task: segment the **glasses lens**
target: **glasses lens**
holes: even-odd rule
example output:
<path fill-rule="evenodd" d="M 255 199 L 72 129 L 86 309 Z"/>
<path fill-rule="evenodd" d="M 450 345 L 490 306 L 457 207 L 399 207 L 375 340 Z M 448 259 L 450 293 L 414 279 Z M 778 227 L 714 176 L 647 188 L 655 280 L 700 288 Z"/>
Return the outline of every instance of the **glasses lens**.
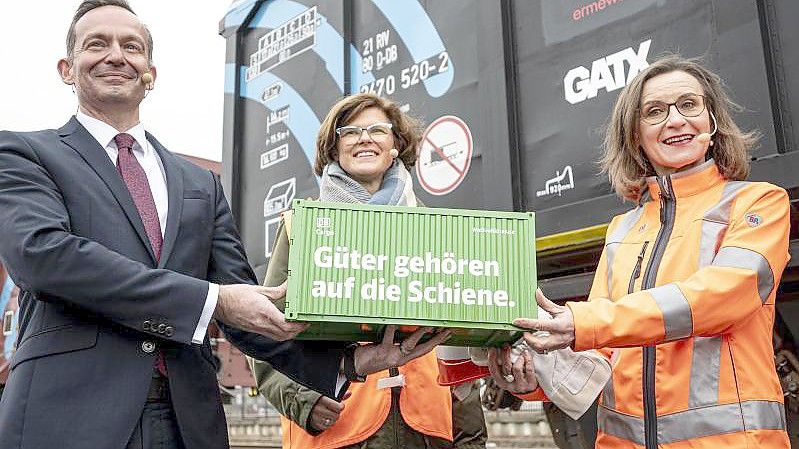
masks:
<path fill-rule="evenodd" d="M 367 128 L 367 131 L 372 138 L 382 138 L 388 136 L 391 131 L 390 125 L 382 123 L 378 123 L 372 125 Z"/>
<path fill-rule="evenodd" d="M 362 128 L 355 126 L 346 126 L 338 128 L 338 132 L 339 136 L 342 141 L 350 142 L 358 139 L 362 132 Z"/>
<path fill-rule="evenodd" d="M 651 124 L 657 124 L 665 120 L 668 115 L 669 105 L 663 102 L 655 101 L 647 104 L 642 112 L 642 118 L 646 123 Z"/>
<path fill-rule="evenodd" d="M 702 113 L 704 109 L 703 97 L 696 95 L 691 94 L 681 97 L 676 103 L 677 110 L 684 116 L 689 117 L 695 117 Z"/>

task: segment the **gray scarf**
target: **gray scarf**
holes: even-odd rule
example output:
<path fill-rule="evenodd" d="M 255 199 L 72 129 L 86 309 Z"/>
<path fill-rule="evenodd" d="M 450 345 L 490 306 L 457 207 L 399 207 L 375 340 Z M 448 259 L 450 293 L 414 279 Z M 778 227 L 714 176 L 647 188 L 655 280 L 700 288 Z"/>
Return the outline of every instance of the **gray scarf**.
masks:
<path fill-rule="evenodd" d="M 325 166 L 320 183 L 320 200 L 324 201 L 381 205 L 417 206 L 417 201 L 413 191 L 412 178 L 402 162 L 396 159 L 384 175 L 380 189 L 373 196 L 359 183 L 350 177 L 341 167 L 338 162 L 332 162 Z"/>

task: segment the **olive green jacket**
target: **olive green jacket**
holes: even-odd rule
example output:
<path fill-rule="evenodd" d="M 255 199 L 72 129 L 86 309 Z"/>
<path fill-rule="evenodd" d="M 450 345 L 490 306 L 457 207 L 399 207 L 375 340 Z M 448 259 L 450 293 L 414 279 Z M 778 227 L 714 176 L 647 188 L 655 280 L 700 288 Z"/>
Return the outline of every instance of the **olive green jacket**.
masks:
<path fill-rule="evenodd" d="M 437 438 L 421 434 L 404 423 L 399 412 L 398 398 L 393 398 L 390 414 L 378 431 L 367 440 L 350 447 L 373 449 L 411 447 L 472 449 L 485 448 L 487 435 L 484 417 L 479 395 L 479 384 L 475 383 L 467 397 L 460 401 L 453 397 L 453 443 Z M 310 412 L 322 394 L 302 386 L 274 369 L 267 363 L 250 359 L 250 364 L 260 393 L 284 416 L 296 423 L 312 435 L 321 433 L 310 425 Z M 289 242 L 285 228 L 281 222 L 263 285 L 270 286 L 279 285 L 287 279 L 288 269 Z M 283 311 L 285 300 L 278 300 L 275 304 Z"/>

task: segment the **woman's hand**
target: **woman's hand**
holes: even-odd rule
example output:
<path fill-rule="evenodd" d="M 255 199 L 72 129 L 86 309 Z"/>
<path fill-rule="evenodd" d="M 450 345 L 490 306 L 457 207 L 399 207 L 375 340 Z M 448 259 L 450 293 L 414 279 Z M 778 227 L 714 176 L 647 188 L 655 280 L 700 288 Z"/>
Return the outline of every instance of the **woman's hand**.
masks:
<path fill-rule="evenodd" d="M 536 295 L 536 300 L 539 306 L 552 315 L 552 319 L 535 319 L 518 318 L 514 320 L 513 325 L 533 331 L 524 333 L 524 338 L 528 346 L 534 350 L 541 353 L 572 346 L 575 340 L 574 325 L 574 319 L 571 310 L 565 306 L 560 306 L 547 299 L 541 290 L 537 288 Z"/>
<path fill-rule="evenodd" d="M 341 403 L 325 396 L 321 396 L 311 410 L 309 419 L 311 428 L 320 431 L 324 431 L 333 426 L 338 419 L 345 406 L 343 401 L 350 397 L 351 393 L 347 392 L 344 396 Z"/>
<path fill-rule="evenodd" d="M 361 375 L 367 375 L 393 367 L 397 367 L 426 354 L 448 339 L 451 334 L 450 330 L 443 330 L 435 334 L 432 338 L 425 342 L 418 343 L 426 333 L 433 331 L 433 328 L 427 327 L 420 328 L 399 344 L 394 344 L 394 337 L 396 330 L 396 326 L 388 325 L 385 330 L 382 342 L 359 346 L 355 351 L 355 368 L 357 373 Z"/>
<path fill-rule="evenodd" d="M 501 348 L 490 348 L 488 356 L 488 367 L 494 380 L 499 387 L 512 393 L 519 394 L 525 394 L 533 391 L 538 388 L 538 382 L 535 374 L 533 360 L 529 351 L 526 347 L 514 362 L 511 348 L 507 345 Z"/>

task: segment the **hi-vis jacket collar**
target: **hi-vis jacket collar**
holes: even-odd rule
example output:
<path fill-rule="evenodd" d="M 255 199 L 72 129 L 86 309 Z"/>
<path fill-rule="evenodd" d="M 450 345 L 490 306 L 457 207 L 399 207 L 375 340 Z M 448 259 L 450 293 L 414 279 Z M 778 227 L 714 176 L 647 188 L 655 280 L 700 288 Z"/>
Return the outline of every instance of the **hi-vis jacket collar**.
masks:
<path fill-rule="evenodd" d="M 660 178 L 661 182 L 665 182 L 665 178 L 670 178 L 673 190 L 676 197 L 685 197 L 694 195 L 707 190 L 709 188 L 724 181 L 723 177 L 720 176 L 718 168 L 713 159 L 709 159 L 700 165 L 687 170 L 668 175 Z M 649 196 L 644 197 L 644 202 L 652 199 L 658 200 L 660 192 L 660 188 L 657 176 L 651 176 L 646 178 Z"/>

